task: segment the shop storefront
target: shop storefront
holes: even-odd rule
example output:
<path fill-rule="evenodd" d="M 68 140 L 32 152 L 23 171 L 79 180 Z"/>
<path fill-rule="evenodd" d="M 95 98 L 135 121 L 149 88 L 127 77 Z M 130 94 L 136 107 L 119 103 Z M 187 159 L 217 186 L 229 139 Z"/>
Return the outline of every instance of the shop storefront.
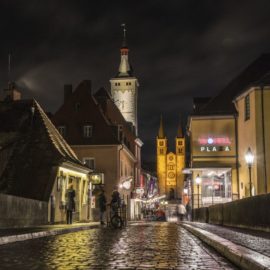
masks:
<path fill-rule="evenodd" d="M 237 145 L 235 133 L 236 128 L 235 117 L 228 115 L 230 116 L 192 116 L 189 120 L 189 127 L 191 158 L 190 167 L 183 171 L 189 174 L 189 186 L 191 190 L 186 191 L 192 200 L 194 208 L 208 206 L 214 204 L 227 202 L 238 198 L 237 160 L 236 147 Z"/>

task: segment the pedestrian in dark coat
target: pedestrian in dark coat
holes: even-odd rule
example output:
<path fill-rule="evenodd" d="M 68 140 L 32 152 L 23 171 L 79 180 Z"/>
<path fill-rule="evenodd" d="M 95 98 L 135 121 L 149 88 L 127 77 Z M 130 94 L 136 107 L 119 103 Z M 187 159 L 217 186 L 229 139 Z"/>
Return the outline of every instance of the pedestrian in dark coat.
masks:
<path fill-rule="evenodd" d="M 73 185 L 70 185 L 69 189 L 67 189 L 66 194 L 66 212 L 67 220 L 67 224 L 72 224 L 72 214 L 74 210 L 75 212 L 75 190 L 73 189 Z"/>
<path fill-rule="evenodd" d="M 106 210 L 106 204 L 107 202 L 106 197 L 104 191 L 105 190 L 101 190 L 101 194 L 100 192 L 98 199 L 100 214 L 100 224 L 103 225 L 105 224 L 103 218 L 104 218 L 104 214 Z"/>

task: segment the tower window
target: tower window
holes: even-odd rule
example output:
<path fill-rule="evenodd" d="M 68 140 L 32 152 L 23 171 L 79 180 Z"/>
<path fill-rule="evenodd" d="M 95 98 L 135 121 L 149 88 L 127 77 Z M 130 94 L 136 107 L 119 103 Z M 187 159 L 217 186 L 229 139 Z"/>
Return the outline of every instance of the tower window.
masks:
<path fill-rule="evenodd" d="M 245 98 L 245 121 L 250 119 L 250 97 L 248 94 Z"/>
<path fill-rule="evenodd" d="M 64 137 L 66 136 L 66 126 L 58 126 L 58 130 L 60 134 Z"/>
<path fill-rule="evenodd" d="M 164 146 L 164 142 L 162 140 L 160 143 L 159 141 L 159 146 Z"/>
<path fill-rule="evenodd" d="M 178 146 L 182 146 L 182 141 L 178 141 Z"/>
<path fill-rule="evenodd" d="M 115 83 L 115 87 L 116 86 L 119 84 Z"/>
<path fill-rule="evenodd" d="M 164 149 L 160 149 L 160 154 L 164 154 Z"/>
<path fill-rule="evenodd" d="M 178 148 L 178 154 L 182 154 L 183 152 L 182 148 Z"/>
<path fill-rule="evenodd" d="M 92 136 L 93 130 L 93 126 L 91 125 L 84 125 L 83 128 L 83 136 L 87 138 L 93 137 Z"/>

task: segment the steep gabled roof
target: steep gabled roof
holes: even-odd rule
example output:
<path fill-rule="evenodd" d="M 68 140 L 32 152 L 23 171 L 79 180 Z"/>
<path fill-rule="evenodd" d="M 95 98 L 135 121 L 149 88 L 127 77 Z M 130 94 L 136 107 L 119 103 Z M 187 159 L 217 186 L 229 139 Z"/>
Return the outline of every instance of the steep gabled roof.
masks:
<path fill-rule="evenodd" d="M 123 116 L 119 109 L 115 104 L 111 96 L 105 88 L 100 88 L 95 94 L 94 96 L 96 100 L 99 104 L 102 109 L 104 115 L 110 123 L 114 126 L 121 125 L 123 126 L 123 130 L 124 136 L 126 140 L 124 141 L 127 145 L 130 150 L 134 153 L 135 149 L 135 145 L 134 140 L 135 142 L 136 137 L 132 123 L 127 122 Z"/>
<path fill-rule="evenodd" d="M 58 110 L 55 114 L 52 119 L 53 122 L 56 126 L 65 125 L 67 130 L 65 138 L 70 145 L 102 145 L 119 144 L 116 131 L 114 127 L 106 117 L 103 110 L 100 105 L 91 93 L 91 83 L 88 81 L 82 81 L 75 90 L 69 98 Z M 88 138 L 83 136 L 83 125 L 93 125 L 93 132 L 92 136 Z"/>
<path fill-rule="evenodd" d="M 0 171 L 0 192 L 18 196 L 47 201 L 49 198 L 55 180 L 57 167 L 65 161 L 81 168 L 85 168 L 73 151 L 54 126 L 36 100 L 20 100 L 12 102 L 4 102 L 0 103 L 0 157 L 7 156 L 7 161 Z"/>
<path fill-rule="evenodd" d="M 269 73 L 270 69 L 270 54 L 263 54 L 257 59 L 253 62 L 225 87 L 217 96 L 210 100 L 210 102 L 199 111 L 198 114 L 232 114 L 236 113 L 236 111 L 232 101 L 238 95 L 249 86 L 259 81 Z"/>

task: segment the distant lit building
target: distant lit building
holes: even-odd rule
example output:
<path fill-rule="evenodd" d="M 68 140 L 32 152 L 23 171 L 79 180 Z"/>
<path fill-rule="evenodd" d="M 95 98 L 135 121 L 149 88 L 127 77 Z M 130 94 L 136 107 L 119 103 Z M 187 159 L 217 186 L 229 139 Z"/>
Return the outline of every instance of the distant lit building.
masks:
<path fill-rule="evenodd" d="M 175 152 L 168 152 L 167 138 L 164 130 L 163 121 L 161 117 L 160 125 L 157 138 L 156 139 L 157 174 L 159 190 L 160 195 L 165 195 L 168 200 L 182 199 L 183 194 L 184 182 L 184 175 L 182 171 L 185 166 L 185 139 L 183 134 L 181 125 L 179 126 L 177 135 L 175 139 Z"/>
<path fill-rule="evenodd" d="M 202 206 L 206 206 L 217 203 L 221 203 L 249 196 L 250 192 L 250 181 L 248 173 L 248 168 L 244 158 L 249 146 L 255 156 L 254 163 L 251 169 L 252 194 L 262 194 L 270 191 L 270 167 L 266 160 L 270 154 L 270 146 L 267 140 L 270 134 L 270 78 L 270 54 L 264 54 L 250 65 L 214 98 L 194 99 L 194 113 L 189 117 L 188 126 L 188 131 L 190 139 L 190 168 L 184 171 L 190 174 L 190 179 L 192 183 L 192 190 L 194 203 L 194 207 Z M 201 180 L 198 185 L 195 181 L 197 176 Z"/>

